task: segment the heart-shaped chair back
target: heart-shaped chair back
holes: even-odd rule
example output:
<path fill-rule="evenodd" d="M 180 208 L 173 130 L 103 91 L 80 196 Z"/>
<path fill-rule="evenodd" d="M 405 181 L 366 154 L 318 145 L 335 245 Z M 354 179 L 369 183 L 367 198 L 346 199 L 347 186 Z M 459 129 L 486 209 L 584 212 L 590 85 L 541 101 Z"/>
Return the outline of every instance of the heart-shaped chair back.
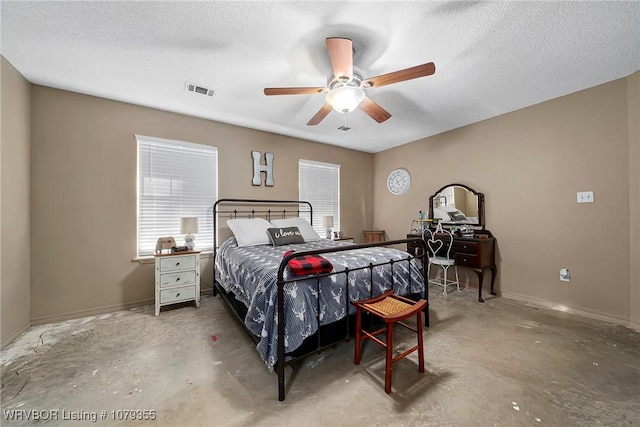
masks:
<path fill-rule="evenodd" d="M 431 238 L 427 241 L 427 245 L 429 249 L 431 255 L 436 256 L 439 250 L 443 247 L 444 243 L 442 240 L 435 239 L 432 235 Z"/>

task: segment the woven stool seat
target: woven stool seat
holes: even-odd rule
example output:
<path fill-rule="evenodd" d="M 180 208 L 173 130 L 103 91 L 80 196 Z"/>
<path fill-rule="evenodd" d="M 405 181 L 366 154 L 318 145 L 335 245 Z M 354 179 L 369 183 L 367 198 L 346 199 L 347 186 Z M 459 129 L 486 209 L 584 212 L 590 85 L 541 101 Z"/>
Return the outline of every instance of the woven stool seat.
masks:
<path fill-rule="evenodd" d="M 396 362 L 413 352 L 418 351 L 419 364 L 418 368 L 419 372 L 424 372 L 424 362 L 422 328 L 422 312 L 427 306 L 426 300 L 415 301 L 396 295 L 390 290 L 376 297 L 361 301 L 351 301 L 357 310 L 356 315 L 356 331 L 354 364 L 359 365 L 361 358 L 361 342 L 368 338 L 386 348 L 385 385 L 385 393 L 391 393 L 392 365 Z M 396 323 L 416 333 L 418 343 L 403 353 L 395 357 L 393 355 L 393 330 Z M 362 329 L 362 311 L 366 311 L 386 322 L 384 327 L 371 332 Z M 401 321 L 416 315 L 416 328 Z M 383 333 L 386 333 L 386 342 L 375 336 Z"/>
<path fill-rule="evenodd" d="M 404 302 L 398 299 L 394 298 L 385 298 L 382 300 L 377 302 L 369 303 L 363 303 L 362 306 L 368 311 L 379 315 L 380 316 L 390 316 L 401 315 L 406 312 L 413 313 L 413 305 Z"/>

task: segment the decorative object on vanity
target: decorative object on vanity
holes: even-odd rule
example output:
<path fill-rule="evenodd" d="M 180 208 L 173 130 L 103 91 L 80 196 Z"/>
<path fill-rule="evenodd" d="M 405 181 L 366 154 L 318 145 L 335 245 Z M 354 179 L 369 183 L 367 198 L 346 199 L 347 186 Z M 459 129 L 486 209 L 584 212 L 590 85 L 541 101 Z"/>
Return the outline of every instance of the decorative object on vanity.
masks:
<path fill-rule="evenodd" d="M 366 96 L 365 89 L 381 87 L 387 85 L 430 75 L 435 73 L 435 65 L 431 62 L 367 79 L 364 78 L 362 73 L 354 72 L 353 56 L 354 52 L 353 44 L 351 39 L 338 37 L 332 37 L 325 40 L 329 58 L 333 69 L 333 76 L 329 78 L 328 87 L 294 87 L 264 88 L 264 95 L 271 95 L 315 94 L 326 93 L 324 105 L 306 125 L 317 125 L 330 113 L 332 109 L 345 115 L 345 122 L 347 114 L 359 108 L 377 122 L 382 123 L 391 117 L 390 113 Z"/>
<path fill-rule="evenodd" d="M 458 230 L 461 236 L 462 237 L 466 237 L 473 238 L 475 235 L 475 228 L 472 227 L 474 226 L 468 225 L 462 225 Z"/>
<path fill-rule="evenodd" d="M 160 237 L 157 241 L 155 252 L 156 254 L 169 253 L 171 252 L 172 248 L 176 247 L 175 239 L 173 237 L 169 236 L 167 237 Z"/>
<path fill-rule="evenodd" d="M 265 153 L 265 160 L 266 164 L 264 166 L 261 161 L 262 155 L 261 151 L 252 151 L 251 153 L 253 161 L 253 173 L 252 186 L 260 186 L 262 183 L 262 173 L 265 172 L 265 186 L 274 186 L 273 171 L 273 167 L 274 153 Z"/>
<path fill-rule="evenodd" d="M 432 226 L 432 224 L 437 224 L 437 221 L 435 221 L 431 219 L 420 219 L 416 220 L 412 220 L 412 222 L 409 233 L 412 234 L 421 234 Z"/>
<path fill-rule="evenodd" d="M 185 235 L 185 245 L 188 250 L 194 250 L 195 246 L 194 238 L 193 234 L 198 234 L 198 217 L 182 217 L 180 223 L 180 233 Z"/>
<path fill-rule="evenodd" d="M 174 254 L 159 254 L 155 255 L 155 316 L 159 315 L 161 306 L 194 300 L 197 308 L 200 304 L 200 251 L 187 251 Z"/>
<path fill-rule="evenodd" d="M 392 171 L 389 175 L 387 179 L 387 187 L 390 192 L 395 195 L 400 195 L 405 193 L 409 189 L 411 181 L 410 174 L 405 168 L 399 168 Z"/>
<path fill-rule="evenodd" d="M 455 183 L 442 187 L 429 197 L 429 206 L 428 219 L 438 219 L 445 225 L 457 225 L 455 226 L 468 225 L 478 226 L 482 229 L 485 229 L 484 206 L 484 194 L 475 190 L 467 185 Z"/>
<path fill-rule="evenodd" d="M 332 215 L 324 215 L 326 216 L 322 216 L 322 224 L 326 231 L 325 238 L 327 239 L 331 239 L 331 230 L 334 225 L 334 219 Z"/>

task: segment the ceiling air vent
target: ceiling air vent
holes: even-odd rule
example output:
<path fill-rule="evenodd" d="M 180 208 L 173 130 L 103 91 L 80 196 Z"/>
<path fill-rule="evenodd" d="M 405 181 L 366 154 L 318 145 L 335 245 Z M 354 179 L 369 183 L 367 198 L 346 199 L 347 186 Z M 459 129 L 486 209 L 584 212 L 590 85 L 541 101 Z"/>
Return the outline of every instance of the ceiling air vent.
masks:
<path fill-rule="evenodd" d="M 195 93 L 209 96 L 213 96 L 215 92 L 211 89 L 198 85 L 192 83 L 186 82 L 185 85 L 185 90 Z"/>

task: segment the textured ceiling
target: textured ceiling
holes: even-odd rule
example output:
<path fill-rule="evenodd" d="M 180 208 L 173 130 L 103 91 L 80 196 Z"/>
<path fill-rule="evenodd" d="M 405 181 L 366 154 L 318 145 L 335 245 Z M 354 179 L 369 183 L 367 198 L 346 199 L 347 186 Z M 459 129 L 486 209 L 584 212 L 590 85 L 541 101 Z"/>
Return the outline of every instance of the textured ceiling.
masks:
<path fill-rule="evenodd" d="M 22 2 L 1 1 L 1 54 L 20 72 L 33 83 L 369 152 L 377 152 L 626 76 L 640 69 L 640 2 L 327 2 L 323 1 L 145 2 Z M 305 125 L 324 104 L 324 95 L 264 96 L 263 87 L 298 86 L 325 86 L 331 71 L 324 40 L 335 36 L 353 38 L 355 66 L 371 77 L 432 61 L 437 65 L 435 75 L 367 90 L 367 95 L 393 115 L 380 125 L 358 109 L 347 116 L 349 131 L 338 130 L 344 116 L 333 111 L 317 127 Z M 216 90 L 212 97 L 185 92 L 185 81 Z"/>

